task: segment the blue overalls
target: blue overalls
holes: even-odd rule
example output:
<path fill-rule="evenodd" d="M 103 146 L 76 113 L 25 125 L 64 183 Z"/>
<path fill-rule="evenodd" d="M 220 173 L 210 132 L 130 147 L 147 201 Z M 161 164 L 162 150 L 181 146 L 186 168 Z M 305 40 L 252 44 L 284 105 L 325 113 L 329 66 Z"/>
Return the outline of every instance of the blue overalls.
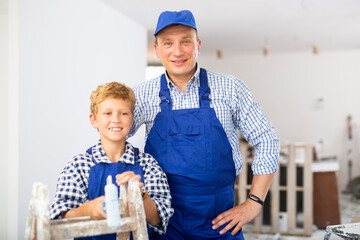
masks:
<path fill-rule="evenodd" d="M 116 179 L 116 175 L 122 173 L 126 171 L 132 171 L 136 174 L 141 176 L 142 181 L 143 183 L 143 171 L 142 167 L 138 163 L 138 158 L 139 150 L 136 148 L 134 148 L 134 152 L 135 160 L 134 165 L 125 163 L 118 162 L 110 163 L 97 163 L 93 156 L 92 159 L 95 164 L 96 165 L 90 168 L 89 176 L 88 187 L 89 200 L 92 200 L 98 197 L 105 195 L 104 189 L 108 175 L 112 176 L 113 183 L 117 186 Z M 77 238 L 83 240 L 107 240 L 111 239 L 116 240 L 116 233 L 112 233 L 114 234 L 109 234 L 89 237 Z M 89 148 L 86 152 L 92 155 L 92 148 Z M 119 186 L 118 188 L 118 194 L 119 192 Z"/>
<path fill-rule="evenodd" d="M 165 74 L 162 75 L 159 96 L 161 100 L 160 104 L 161 110 L 157 115 L 146 142 L 145 151 L 153 156 L 160 164 L 167 176 L 172 197 L 172 206 L 175 211 L 170 220 L 166 234 L 157 238 L 160 239 L 244 239 L 241 230 L 233 237 L 230 231 L 220 236 L 219 231 L 228 224 L 225 224 L 216 230 L 213 230 L 211 221 L 219 214 L 233 207 L 234 201 L 234 185 L 236 174 L 232 153 L 232 149 L 225 132 L 220 122 L 217 118 L 214 109 L 210 107 L 210 89 L 208 85 L 207 73 L 205 69 L 200 69 L 200 76 L 199 99 L 200 108 L 172 110 L 172 102 Z"/>

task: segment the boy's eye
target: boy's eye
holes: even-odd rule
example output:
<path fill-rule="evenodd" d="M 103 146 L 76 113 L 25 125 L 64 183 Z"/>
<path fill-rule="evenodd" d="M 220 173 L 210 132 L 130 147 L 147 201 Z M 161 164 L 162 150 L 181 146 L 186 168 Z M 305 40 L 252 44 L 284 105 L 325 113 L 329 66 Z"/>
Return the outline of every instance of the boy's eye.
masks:
<path fill-rule="evenodd" d="M 105 115 L 110 115 L 112 113 L 110 112 L 105 112 Z"/>
<path fill-rule="evenodd" d="M 121 112 L 123 113 L 120 113 L 120 115 L 127 115 L 129 114 L 125 112 Z"/>

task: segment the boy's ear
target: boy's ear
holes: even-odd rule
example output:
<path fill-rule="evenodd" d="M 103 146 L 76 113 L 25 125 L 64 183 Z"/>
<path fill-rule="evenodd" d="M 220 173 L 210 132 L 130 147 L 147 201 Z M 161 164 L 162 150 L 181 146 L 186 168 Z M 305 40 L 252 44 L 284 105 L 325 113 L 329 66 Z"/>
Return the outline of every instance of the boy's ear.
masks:
<path fill-rule="evenodd" d="M 91 124 L 94 128 L 98 129 L 98 123 L 97 123 L 95 115 L 92 113 L 91 112 L 89 117 Z"/>

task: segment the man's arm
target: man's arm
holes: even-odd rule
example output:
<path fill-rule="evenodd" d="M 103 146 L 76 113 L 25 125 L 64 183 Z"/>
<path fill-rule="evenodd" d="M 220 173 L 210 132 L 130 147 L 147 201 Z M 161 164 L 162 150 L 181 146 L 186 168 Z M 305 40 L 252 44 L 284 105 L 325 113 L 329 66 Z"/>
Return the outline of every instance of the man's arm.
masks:
<path fill-rule="evenodd" d="M 234 235 L 246 224 L 253 220 L 261 211 L 262 205 L 248 198 L 245 202 L 226 211 L 217 216 L 212 222 L 214 230 L 227 223 L 228 223 L 220 232 L 220 234 L 224 234 L 231 229 L 234 228 L 231 234 Z M 250 193 L 258 197 L 263 201 L 265 200 L 267 194 L 273 180 L 275 173 L 270 174 L 260 175 L 254 175 L 251 187 Z"/>
<path fill-rule="evenodd" d="M 254 101 L 249 90 L 239 79 L 233 81 L 235 90 L 232 93 L 233 119 L 234 123 L 241 134 L 250 144 L 256 148 L 255 157 L 252 166 L 254 176 L 251 187 L 250 194 L 254 195 L 264 201 L 273 180 L 274 175 L 278 168 L 278 159 L 280 147 L 279 140 L 275 132 L 273 127 L 267 119 L 258 103 Z M 228 210 L 218 215 L 213 221 L 213 229 L 216 229 L 225 224 L 228 224 L 220 232 L 221 235 L 233 228 L 231 233 L 234 235 L 246 224 L 253 220 L 261 211 L 262 205 L 251 199 L 248 199 L 239 205 Z"/>

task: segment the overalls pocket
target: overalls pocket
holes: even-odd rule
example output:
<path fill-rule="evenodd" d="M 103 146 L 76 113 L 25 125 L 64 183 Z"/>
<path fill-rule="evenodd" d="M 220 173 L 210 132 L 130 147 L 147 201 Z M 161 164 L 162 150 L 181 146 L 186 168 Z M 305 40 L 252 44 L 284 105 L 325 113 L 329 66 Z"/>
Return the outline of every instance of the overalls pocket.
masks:
<path fill-rule="evenodd" d="M 212 226 L 211 222 L 214 215 L 215 209 L 215 195 L 192 195 L 185 198 L 184 220 L 184 224 L 185 228 L 192 232 L 196 232 L 209 231 Z"/>

